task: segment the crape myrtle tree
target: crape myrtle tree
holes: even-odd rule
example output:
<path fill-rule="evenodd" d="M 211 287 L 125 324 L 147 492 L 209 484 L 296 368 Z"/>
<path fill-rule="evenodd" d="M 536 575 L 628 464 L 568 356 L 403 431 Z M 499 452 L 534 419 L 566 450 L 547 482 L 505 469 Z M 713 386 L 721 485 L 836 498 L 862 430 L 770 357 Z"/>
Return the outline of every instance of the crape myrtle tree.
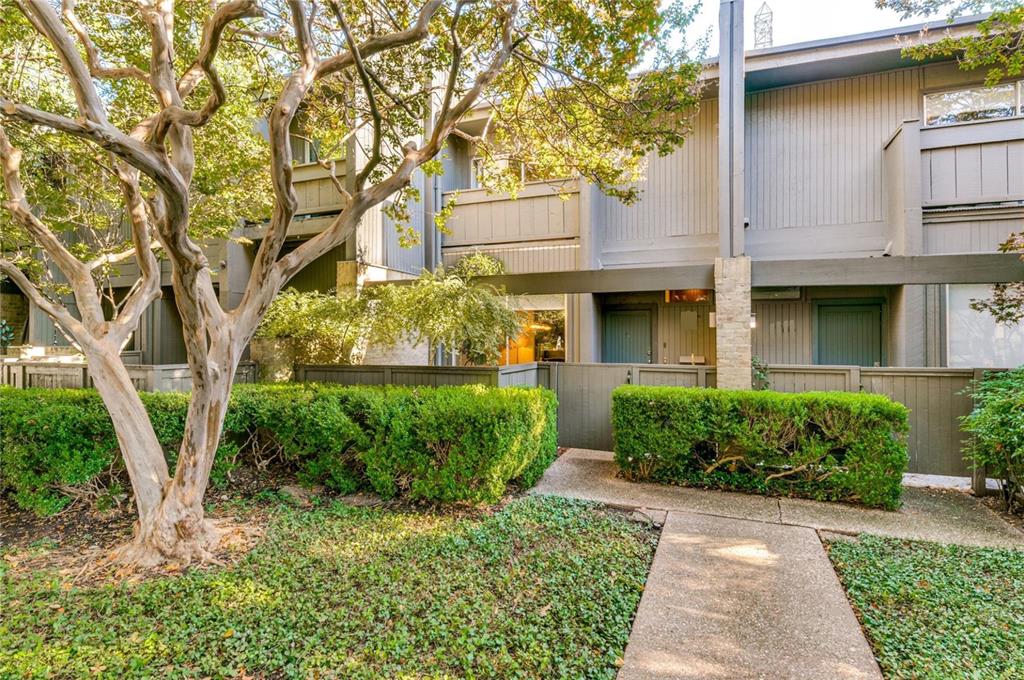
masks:
<path fill-rule="evenodd" d="M 904 51 L 908 56 L 918 59 L 955 56 L 964 70 L 985 69 L 987 84 L 993 85 L 1008 78 L 1019 78 L 1024 72 L 1024 0 L 875 0 L 878 8 L 889 8 L 901 13 L 903 17 L 943 15 L 953 17 L 968 14 L 988 14 L 978 25 L 976 33 L 962 36 L 945 35 L 936 40 L 923 41 L 908 45 Z M 972 301 L 971 308 L 990 313 L 998 323 L 1013 325 L 1024 320 L 1024 282 L 994 284 L 991 298 Z M 1024 231 L 1010 235 L 1000 246 L 1000 252 L 1018 253 L 1024 261 Z"/>
<path fill-rule="evenodd" d="M 136 533 L 115 558 L 140 565 L 209 559 L 219 532 L 204 516 L 202 505 L 239 358 L 277 293 L 306 265 L 353 235 L 361 217 L 377 205 L 406 205 L 414 172 L 438 173 L 445 140 L 468 113 L 486 106 L 490 117 L 479 148 L 516 141 L 527 161 L 548 175 L 577 175 L 628 202 L 649 154 L 669 152 L 683 142 L 699 97 L 699 68 L 679 38 L 693 11 L 654 0 L 361 0 L 354 2 L 291 0 L 102 0 L 76 5 L 73 0 L 5 0 L 0 7 L 0 143 L 5 207 L 0 268 L 79 348 L 112 419 L 137 504 Z M 181 448 L 172 471 L 119 355 L 147 307 L 161 296 L 161 266 L 168 265 L 193 386 Z M 282 246 L 298 205 L 293 179 L 290 129 L 298 114 L 325 150 L 358 147 L 360 160 L 342 179 L 331 173 L 343 207 L 325 230 L 283 255 Z M 239 302 L 228 308 L 217 295 L 216 268 L 203 251 L 204 239 L 224 234 L 253 213 L 270 214 Z M 112 290 L 109 276 L 131 265 L 138 278 L 126 293 Z"/>

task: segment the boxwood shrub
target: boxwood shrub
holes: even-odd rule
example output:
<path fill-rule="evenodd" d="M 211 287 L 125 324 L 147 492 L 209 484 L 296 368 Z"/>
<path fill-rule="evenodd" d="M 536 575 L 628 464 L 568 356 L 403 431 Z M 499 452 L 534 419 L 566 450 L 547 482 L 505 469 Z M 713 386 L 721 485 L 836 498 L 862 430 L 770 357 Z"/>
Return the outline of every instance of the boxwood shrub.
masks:
<path fill-rule="evenodd" d="M 214 484 L 224 484 L 232 467 L 244 461 L 259 465 L 272 463 L 287 465 L 305 484 L 322 484 L 341 493 L 367 488 L 385 496 L 437 502 L 491 503 L 500 499 L 510 482 L 531 487 L 556 456 L 556 398 L 550 390 L 475 386 L 427 388 L 346 387 L 309 384 L 239 385 L 233 392 L 212 479 Z M 18 505 L 45 515 L 59 510 L 78 495 L 98 496 L 125 487 L 122 463 L 110 418 L 94 390 L 0 389 L 0 491 L 10 494 Z M 181 440 L 188 403 L 188 394 L 141 394 L 171 465 Z"/>
<path fill-rule="evenodd" d="M 776 392 L 667 387 L 621 386 L 612 393 L 615 458 L 626 478 L 750 492 L 807 497 L 820 500 L 856 502 L 870 506 L 894 509 L 900 505 L 901 482 L 907 463 L 906 439 L 908 411 L 904 406 L 880 395 L 830 392 L 790 394 Z"/>

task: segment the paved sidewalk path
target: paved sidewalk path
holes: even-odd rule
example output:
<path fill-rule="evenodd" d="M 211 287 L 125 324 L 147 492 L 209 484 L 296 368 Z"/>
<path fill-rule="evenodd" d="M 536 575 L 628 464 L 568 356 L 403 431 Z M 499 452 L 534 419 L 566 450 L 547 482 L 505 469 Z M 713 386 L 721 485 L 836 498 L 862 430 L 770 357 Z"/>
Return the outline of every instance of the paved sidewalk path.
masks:
<path fill-rule="evenodd" d="M 622 507 L 646 509 L 665 523 L 618 677 L 622 680 L 667 680 L 733 678 L 881 679 L 881 673 L 818 536 L 817 529 L 847 533 L 867 533 L 951 543 L 1024 548 L 1024 536 L 975 499 L 957 491 L 904 489 L 904 507 L 896 513 L 838 504 L 628 482 L 618 478 L 611 453 L 573 449 L 562 455 L 548 470 L 532 492 L 593 500 Z"/>
<path fill-rule="evenodd" d="M 723 492 L 653 484 L 628 482 L 615 476 L 617 469 L 609 452 L 571 449 L 560 457 L 548 470 L 534 489 L 533 493 L 588 499 L 624 507 L 675 511 L 811 528 L 843 533 L 867 533 L 910 539 L 983 546 L 1024 548 L 1024 536 L 975 499 L 961 492 L 914 488 L 904 488 L 904 507 L 895 512 L 863 508 L 851 505 Z"/>
<path fill-rule="evenodd" d="M 624 680 L 703 678 L 825 678 L 838 680 L 883 677 L 814 529 L 669 511 L 618 678 Z"/>

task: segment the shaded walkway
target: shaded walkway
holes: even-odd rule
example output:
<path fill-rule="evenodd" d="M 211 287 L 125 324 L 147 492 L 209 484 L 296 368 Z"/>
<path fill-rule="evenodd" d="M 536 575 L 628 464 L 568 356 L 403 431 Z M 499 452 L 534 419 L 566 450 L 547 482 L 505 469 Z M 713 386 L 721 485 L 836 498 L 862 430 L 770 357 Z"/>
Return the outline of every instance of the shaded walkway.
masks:
<path fill-rule="evenodd" d="M 587 499 L 624 507 L 677 511 L 798 526 L 843 533 L 869 533 L 900 538 L 993 547 L 1024 547 L 1024 535 L 1009 525 L 976 499 L 961 492 L 906 487 L 903 494 L 904 506 L 898 511 L 892 512 L 834 503 L 825 503 L 801 499 L 779 498 L 653 484 L 628 482 L 615 476 L 617 469 L 609 452 L 571 449 L 554 463 L 534 489 L 535 493 Z"/>

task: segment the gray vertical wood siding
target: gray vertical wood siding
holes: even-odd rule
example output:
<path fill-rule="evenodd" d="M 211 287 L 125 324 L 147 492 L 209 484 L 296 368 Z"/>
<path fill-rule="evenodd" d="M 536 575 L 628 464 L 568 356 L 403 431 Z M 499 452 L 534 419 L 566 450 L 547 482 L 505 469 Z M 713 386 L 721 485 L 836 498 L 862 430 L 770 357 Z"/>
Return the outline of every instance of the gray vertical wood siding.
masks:
<path fill-rule="evenodd" d="M 343 207 L 343 199 L 330 177 L 330 171 L 316 164 L 306 164 L 294 168 L 293 172 L 296 192 L 299 204 L 298 215 L 337 212 Z M 344 161 L 339 161 L 336 166 L 335 173 L 336 177 L 343 183 L 345 174 Z"/>
<path fill-rule="evenodd" d="M 1024 209 L 996 211 L 986 210 L 969 210 L 926 213 L 923 229 L 925 254 L 946 254 L 988 252 L 995 252 L 1010 234 L 1024 230 Z"/>
<path fill-rule="evenodd" d="M 662 158 L 653 152 L 648 158 L 644 178 L 633 185 L 641 191 L 639 202 L 628 206 L 616 199 L 601 195 L 595 196 L 592 207 L 593 232 L 600 235 L 600 260 L 605 267 L 669 264 L 686 260 L 714 258 L 718 248 L 718 136 L 717 132 L 718 100 L 713 98 L 704 100 L 692 123 L 694 129 L 681 148 Z"/>
<path fill-rule="evenodd" d="M 971 471 L 962 454 L 962 442 L 965 436 L 959 429 L 959 417 L 969 414 L 973 407 L 972 399 L 962 393 L 974 376 L 973 369 L 862 369 L 861 376 L 864 391 L 887 396 L 906 405 L 910 410 L 910 429 L 908 447 L 910 458 L 908 471 L 942 475 L 969 476 Z"/>
<path fill-rule="evenodd" d="M 1024 195 L 1024 121 L 1011 119 L 924 129 L 921 135 L 921 153 L 922 203 L 925 207 L 972 203 L 983 203 L 1022 199 Z"/>
<path fill-rule="evenodd" d="M 807 301 L 798 300 L 794 301 L 756 301 L 752 303 L 752 310 L 756 318 L 756 326 L 752 331 L 752 354 L 765 362 L 775 364 L 808 364 L 812 362 L 811 342 L 812 338 L 812 305 Z"/>

